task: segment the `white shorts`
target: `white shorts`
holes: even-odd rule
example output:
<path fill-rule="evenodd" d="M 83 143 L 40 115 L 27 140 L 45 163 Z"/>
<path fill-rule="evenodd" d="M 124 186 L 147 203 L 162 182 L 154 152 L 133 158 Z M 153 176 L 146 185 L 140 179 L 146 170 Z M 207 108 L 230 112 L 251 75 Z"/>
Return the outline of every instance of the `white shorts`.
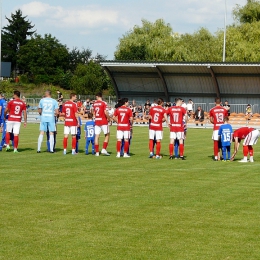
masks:
<path fill-rule="evenodd" d="M 117 130 L 117 139 L 121 139 L 120 140 L 124 138 L 125 139 L 129 139 L 130 137 L 130 131 L 127 131 Z"/>
<path fill-rule="evenodd" d="M 180 140 L 181 139 L 185 139 L 185 136 L 184 132 L 170 132 L 170 139 L 174 139 L 175 141 L 175 139 Z"/>
<path fill-rule="evenodd" d="M 14 132 L 12 133 L 17 135 L 21 132 L 20 131 L 21 122 L 9 121 L 7 121 L 6 124 L 6 132 L 10 132 L 8 133 Z"/>
<path fill-rule="evenodd" d="M 154 140 L 154 138 L 157 140 L 162 140 L 163 138 L 163 131 L 151 130 L 149 130 L 149 138 L 150 140 Z"/>
<path fill-rule="evenodd" d="M 212 140 L 217 141 L 219 140 L 219 138 L 218 134 L 219 130 L 213 130 L 212 139 Z"/>
<path fill-rule="evenodd" d="M 64 135 L 70 135 L 68 134 L 75 135 L 77 134 L 77 126 L 64 126 Z"/>
<path fill-rule="evenodd" d="M 100 135 L 102 130 L 105 135 L 109 133 L 109 126 L 108 125 L 104 125 L 100 126 L 95 125 L 95 135 Z"/>
<path fill-rule="evenodd" d="M 255 145 L 257 143 L 259 136 L 260 135 L 259 130 L 255 130 L 251 132 L 245 137 L 243 144 L 244 146 L 251 145 Z"/>

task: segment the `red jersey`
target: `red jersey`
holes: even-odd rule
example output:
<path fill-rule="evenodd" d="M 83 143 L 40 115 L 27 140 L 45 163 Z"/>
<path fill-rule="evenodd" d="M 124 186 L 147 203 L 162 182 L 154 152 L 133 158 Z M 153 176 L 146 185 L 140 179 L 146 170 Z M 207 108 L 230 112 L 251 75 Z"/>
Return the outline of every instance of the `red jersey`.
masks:
<path fill-rule="evenodd" d="M 234 137 L 238 137 L 238 139 L 245 139 L 246 136 L 250 133 L 256 129 L 254 128 L 247 127 L 243 127 L 241 128 L 240 128 L 234 131 L 233 136 Z"/>
<path fill-rule="evenodd" d="M 77 108 L 77 104 L 71 101 L 67 101 L 63 104 L 62 111 L 64 114 L 65 112 L 65 126 L 77 126 L 78 124 L 78 122 L 75 113 L 77 113 L 78 109 Z"/>
<path fill-rule="evenodd" d="M 213 130 L 219 130 L 220 126 L 224 123 L 224 117 L 227 116 L 228 116 L 228 112 L 224 107 L 220 106 L 216 106 L 211 109 L 209 115 L 210 113 L 210 117 L 213 117 L 214 121 L 214 125 Z"/>
<path fill-rule="evenodd" d="M 152 130 L 158 131 L 162 131 L 163 129 L 162 125 L 163 121 L 164 115 L 166 112 L 166 110 L 162 107 L 157 105 L 155 106 L 154 106 L 150 109 L 149 114 L 151 116 L 149 129 Z"/>
<path fill-rule="evenodd" d="M 167 111 L 167 115 L 171 116 L 170 117 L 170 131 L 173 132 L 184 132 L 184 126 L 183 119 L 187 112 L 185 108 L 180 106 L 172 106 L 174 107 L 169 107 Z"/>
<path fill-rule="evenodd" d="M 117 130 L 124 131 L 130 131 L 130 126 L 131 128 L 130 122 L 130 118 L 133 117 L 132 110 L 129 108 L 124 106 L 120 106 L 122 107 L 117 108 L 114 113 L 114 116 L 117 116 L 118 119 Z"/>
<path fill-rule="evenodd" d="M 107 103 L 101 100 L 97 100 L 93 105 L 93 107 L 95 115 L 95 125 L 100 126 L 104 125 L 108 125 L 108 120 L 105 112 L 108 111 Z"/>
<path fill-rule="evenodd" d="M 8 120 L 11 121 L 17 122 L 21 122 L 22 118 L 22 111 L 25 111 L 26 109 L 26 105 L 22 100 L 18 99 L 14 99 L 9 102 L 8 101 L 7 107 L 9 111 L 9 115 Z"/>

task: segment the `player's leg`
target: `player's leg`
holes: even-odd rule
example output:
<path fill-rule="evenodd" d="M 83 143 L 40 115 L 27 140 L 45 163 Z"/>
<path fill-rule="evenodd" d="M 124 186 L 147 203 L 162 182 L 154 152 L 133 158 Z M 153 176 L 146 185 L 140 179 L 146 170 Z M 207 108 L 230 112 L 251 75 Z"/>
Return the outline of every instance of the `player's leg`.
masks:
<path fill-rule="evenodd" d="M 117 130 L 117 137 L 116 135 L 117 139 L 116 148 L 117 153 L 116 157 L 119 158 L 120 158 L 121 144 L 121 140 L 124 138 L 123 131 L 119 130 Z"/>
<path fill-rule="evenodd" d="M 180 140 L 176 139 L 174 141 L 174 154 L 176 160 L 178 158 L 179 146 L 179 141 Z"/>
<path fill-rule="evenodd" d="M 163 138 L 163 132 L 161 131 L 156 131 L 156 141 L 157 139 L 156 148 L 156 159 L 161 159 L 162 157 L 160 156 L 161 148 L 161 141 Z"/>
<path fill-rule="evenodd" d="M 223 160 L 226 161 L 226 155 L 227 147 L 225 146 L 223 146 L 221 147 L 222 151 Z"/>
<path fill-rule="evenodd" d="M 41 145 L 43 140 L 44 134 L 44 132 L 47 132 L 48 128 L 48 126 L 46 122 L 41 122 L 40 125 L 40 133 L 38 138 L 38 142 L 37 153 L 40 153 L 41 149 Z"/>
<path fill-rule="evenodd" d="M 70 131 L 70 127 L 68 126 L 64 126 L 64 131 L 63 146 L 63 150 L 64 148 L 63 154 L 66 155 L 67 151 L 68 142 L 68 138 Z"/>
<path fill-rule="evenodd" d="M 127 158 L 131 156 L 129 154 L 128 156 L 129 146 L 129 141 L 130 135 L 130 131 L 125 131 L 123 132 L 124 144 L 125 142 L 124 149 L 124 157 Z"/>
<path fill-rule="evenodd" d="M 15 153 L 19 151 L 17 151 L 19 140 L 19 136 L 21 123 L 19 122 L 15 122 L 13 127 L 14 141 L 14 146 L 13 144 L 14 148 L 14 151 Z"/>
<path fill-rule="evenodd" d="M 173 159 L 174 144 L 174 140 L 178 137 L 177 136 L 175 132 L 170 132 L 170 137 L 169 152 L 170 156 L 169 159 Z"/>
<path fill-rule="evenodd" d="M 57 131 L 54 131 L 54 145 L 53 149 L 55 152 L 56 145 Z"/>
<path fill-rule="evenodd" d="M 248 149 L 250 157 L 249 161 L 252 162 L 254 162 L 253 155 L 254 155 L 253 146 L 254 145 L 257 143 L 259 136 L 260 135 L 259 130 L 255 130 L 253 131 L 249 134 L 248 135 L 245 139 L 244 142 L 244 144 L 248 144 Z"/>
<path fill-rule="evenodd" d="M 124 154 L 125 141 L 124 138 L 121 140 L 121 146 L 120 155 L 123 156 Z"/>
<path fill-rule="evenodd" d="M 179 147 L 180 159 L 184 160 L 184 132 L 178 132 L 177 134 L 177 138 L 179 141 Z"/>
<path fill-rule="evenodd" d="M 75 155 L 76 153 L 76 147 L 77 139 L 76 141 L 77 128 L 76 126 L 72 126 L 71 128 L 70 126 L 70 129 L 72 137 L 72 155 Z"/>
<path fill-rule="evenodd" d="M 91 138 L 90 143 L 91 141 L 92 147 L 92 155 L 96 154 L 95 153 L 95 147 L 94 142 L 94 138 Z"/>
<path fill-rule="evenodd" d="M 212 137 L 214 145 L 214 160 L 217 161 L 218 161 L 219 151 L 219 143 L 218 134 L 218 130 L 214 130 L 213 133 Z"/>
<path fill-rule="evenodd" d="M 49 136 L 49 131 L 48 129 L 46 133 L 47 141 L 46 140 L 47 147 L 47 151 L 50 152 L 50 144 L 49 140 L 50 134 Z"/>
<path fill-rule="evenodd" d="M 129 144 L 127 153 L 128 153 L 129 156 L 130 154 L 130 147 L 132 140 L 132 135 L 130 131 L 130 137 L 128 142 Z"/>
<path fill-rule="evenodd" d="M 231 147 L 229 146 L 225 147 L 227 148 L 227 160 L 230 160 L 231 154 L 230 156 Z"/>
<path fill-rule="evenodd" d="M 101 126 L 99 126 L 95 125 L 95 148 L 96 156 L 99 156 L 99 139 L 101 131 Z"/>
<path fill-rule="evenodd" d="M 253 156 L 254 154 L 253 146 L 252 145 L 248 145 L 248 149 L 250 157 L 249 161 L 252 162 L 254 162 Z"/>
<path fill-rule="evenodd" d="M 155 133 L 155 131 L 154 130 L 150 130 L 149 128 L 149 154 L 150 152 L 149 158 L 153 158 L 154 154 L 154 139 L 156 138 Z"/>
<path fill-rule="evenodd" d="M 101 127 L 103 132 L 105 136 L 104 143 L 103 141 L 103 146 L 101 152 L 103 154 L 108 156 L 111 155 L 107 152 L 107 148 L 109 141 L 110 136 L 109 125 L 104 125 Z"/>
<path fill-rule="evenodd" d="M 12 132 L 14 123 L 10 121 L 7 121 L 6 128 L 6 151 L 9 151 L 10 149 L 10 133 Z"/>
<path fill-rule="evenodd" d="M 3 148 L 5 146 L 6 142 L 6 123 L 4 120 L 2 127 L 2 132 L 1 147 Z"/>
<path fill-rule="evenodd" d="M 47 123 L 48 127 L 48 128 L 50 132 L 50 153 L 54 153 L 54 133 L 56 130 L 55 122 L 49 122 Z"/>

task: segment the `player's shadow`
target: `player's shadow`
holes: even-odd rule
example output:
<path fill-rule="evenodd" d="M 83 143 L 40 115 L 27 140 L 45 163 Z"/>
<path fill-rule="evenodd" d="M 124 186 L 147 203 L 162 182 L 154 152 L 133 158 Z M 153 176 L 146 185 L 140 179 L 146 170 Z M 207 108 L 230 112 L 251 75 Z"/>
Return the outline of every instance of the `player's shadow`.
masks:
<path fill-rule="evenodd" d="M 18 148 L 18 151 L 21 152 L 29 151 L 33 151 L 36 149 L 30 148 Z"/>

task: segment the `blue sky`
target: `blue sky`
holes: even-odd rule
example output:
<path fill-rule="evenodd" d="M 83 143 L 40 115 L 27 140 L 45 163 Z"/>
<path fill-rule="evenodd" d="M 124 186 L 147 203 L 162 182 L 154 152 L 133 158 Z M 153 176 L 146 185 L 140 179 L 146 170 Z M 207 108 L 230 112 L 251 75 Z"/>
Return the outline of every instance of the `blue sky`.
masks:
<path fill-rule="evenodd" d="M 5 16 L 10 17 L 10 14 L 20 8 L 25 16 L 34 24 L 38 34 L 50 33 L 70 48 L 76 47 L 81 48 L 90 48 L 94 54 L 99 53 L 107 56 L 107 59 L 113 59 L 115 50 L 121 36 L 128 31 L 135 25 L 140 25 L 143 18 L 152 21 L 161 18 L 171 25 L 174 32 L 183 33 L 192 33 L 202 27 L 208 28 L 211 32 L 215 32 L 220 28 L 224 27 L 225 0 L 146 0 L 51 0 L 34 1 L 26 0 L 2 0 L 2 25 L 6 24 Z M 246 4 L 246 0 L 227 0 L 227 24 L 233 23 L 232 13 L 232 9 L 238 4 L 242 6 Z"/>

